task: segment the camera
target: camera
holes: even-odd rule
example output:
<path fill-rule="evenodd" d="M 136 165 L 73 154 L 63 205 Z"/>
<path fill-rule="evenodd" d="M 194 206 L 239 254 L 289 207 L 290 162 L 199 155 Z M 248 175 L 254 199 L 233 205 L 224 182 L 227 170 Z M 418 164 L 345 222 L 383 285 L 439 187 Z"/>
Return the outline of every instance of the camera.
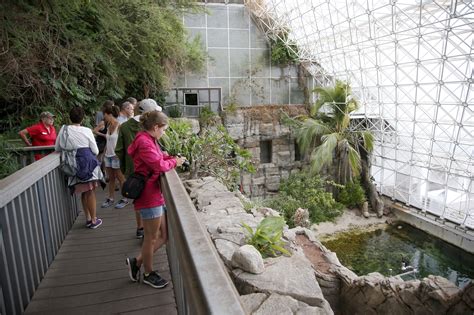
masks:
<path fill-rule="evenodd" d="M 189 171 L 190 167 L 190 162 L 187 160 L 185 160 L 181 166 L 182 167 L 184 171 Z M 181 157 L 183 156 L 179 153 L 178 152 L 177 157 Z"/>

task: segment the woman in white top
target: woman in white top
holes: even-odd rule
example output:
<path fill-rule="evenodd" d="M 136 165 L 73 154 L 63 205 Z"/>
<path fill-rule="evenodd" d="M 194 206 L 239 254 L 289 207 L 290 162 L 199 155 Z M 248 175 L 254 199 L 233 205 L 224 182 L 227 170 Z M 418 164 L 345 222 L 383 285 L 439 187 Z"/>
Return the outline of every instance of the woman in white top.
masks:
<path fill-rule="evenodd" d="M 62 126 L 58 134 L 55 145 L 55 150 L 61 153 L 63 157 L 68 156 L 72 153 L 72 161 L 74 168 L 74 175 L 68 176 L 68 185 L 73 193 L 81 194 L 81 203 L 86 216 L 86 227 L 93 229 L 97 228 L 102 224 L 102 220 L 96 217 L 96 200 L 95 189 L 101 184 L 105 185 L 104 177 L 100 168 L 100 164 L 96 157 L 99 151 L 91 129 L 81 126 L 84 116 L 84 111 L 82 107 L 75 107 L 70 110 L 69 114 L 72 124 Z M 70 159 L 67 164 L 71 164 Z"/>
<path fill-rule="evenodd" d="M 104 121 L 108 126 L 108 130 L 105 136 L 107 140 L 104 155 L 104 163 L 106 172 L 109 179 L 108 188 L 108 196 L 101 206 L 103 208 L 111 207 L 114 203 L 115 185 L 115 180 L 118 180 L 120 188 L 125 180 L 120 168 L 120 161 L 115 152 L 118 136 L 118 131 L 120 124 L 117 119 L 119 112 L 118 106 L 112 105 L 106 105 L 103 107 Z M 122 208 L 129 204 L 128 199 L 122 199 L 114 206 L 117 208 Z"/>

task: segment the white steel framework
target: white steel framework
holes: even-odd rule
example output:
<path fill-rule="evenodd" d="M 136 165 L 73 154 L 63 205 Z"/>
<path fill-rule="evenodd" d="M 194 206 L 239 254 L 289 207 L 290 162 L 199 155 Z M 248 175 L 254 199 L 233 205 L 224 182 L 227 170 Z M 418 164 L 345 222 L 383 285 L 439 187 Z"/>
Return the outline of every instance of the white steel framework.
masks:
<path fill-rule="evenodd" d="M 372 161 L 372 174 L 381 193 L 461 226 L 474 229 L 474 108 L 473 77 L 474 5 L 472 1 L 440 0 L 268 0 L 249 0 L 244 2 L 258 25 L 270 37 L 279 36 L 288 43 L 290 49 L 295 42 L 300 59 L 314 76 L 318 85 L 324 86 L 336 79 L 344 80 L 350 83 L 362 106 L 353 122 L 373 131 L 378 138 Z M 281 36 L 282 32 L 287 32 L 287 36 Z"/>

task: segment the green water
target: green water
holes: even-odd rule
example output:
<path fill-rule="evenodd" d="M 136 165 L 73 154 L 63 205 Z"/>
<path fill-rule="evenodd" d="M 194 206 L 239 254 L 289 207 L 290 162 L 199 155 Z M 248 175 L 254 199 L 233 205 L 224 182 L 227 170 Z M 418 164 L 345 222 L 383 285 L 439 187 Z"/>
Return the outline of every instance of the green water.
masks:
<path fill-rule="evenodd" d="M 337 239 L 322 241 L 327 248 L 336 253 L 341 263 L 360 276 L 373 272 L 378 272 L 386 276 L 402 274 L 402 261 L 405 260 L 410 265 L 418 269 L 418 273 L 403 276 L 404 281 L 415 278 L 420 279 L 429 275 L 438 275 L 446 278 L 461 288 L 468 284 L 470 280 L 474 278 L 474 255 L 466 252 L 407 224 L 397 223 L 386 228 L 361 234 L 352 232 L 338 234 Z"/>

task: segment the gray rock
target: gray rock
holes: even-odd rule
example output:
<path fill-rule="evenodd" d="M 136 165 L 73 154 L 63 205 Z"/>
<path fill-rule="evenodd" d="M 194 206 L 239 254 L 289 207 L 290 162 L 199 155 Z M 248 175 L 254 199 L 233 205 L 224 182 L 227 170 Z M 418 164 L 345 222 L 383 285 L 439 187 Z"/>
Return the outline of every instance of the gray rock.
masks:
<path fill-rule="evenodd" d="M 291 297 L 277 294 L 271 294 L 269 298 L 264 301 L 258 310 L 252 314 L 259 315 L 267 315 L 286 314 L 291 315 L 295 314 L 322 315 L 326 315 L 333 314 L 332 310 L 328 308 L 310 306 L 304 302 L 298 301 Z"/>
<path fill-rule="evenodd" d="M 452 283 L 443 277 L 430 275 L 422 280 L 420 284 L 419 293 L 419 297 L 422 303 L 428 307 L 434 312 L 445 313 L 450 306 L 457 303 L 461 300 L 460 289 L 458 288 Z"/>
<path fill-rule="evenodd" d="M 252 209 L 252 214 L 255 216 L 261 216 L 265 217 L 274 216 L 279 217 L 280 215 L 281 214 L 277 211 L 273 209 L 266 207 L 258 207 L 260 208 Z"/>
<path fill-rule="evenodd" d="M 288 295 L 296 299 L 304 302 L 312 306 L 317 306 L 321 307 L 327 303 L 317 282 L 311 264 L 302 253 L 296 252 L 290 257 L 281 256 L 277 258 L 269 258 L 265 260 L 265 270 L 262 274 L 256 275 L 248 273 L 238 269 L 232 271 L 236 284 L 241 294 L 245 294 L 257 292 L 270 293 L 277 293 L 283 295 Z"/>
<path fill-rule="evenodd" d="M 243 233 L 242 221 L 253 228 L 258 225 L 259 221 L 249 214 L 245 213 L 238 213 L 240 214 L 229 216 L 231 215 L 211 215 L 201 214 L 199 217 L 202 223 L 207 229 L 209 233 L 213 234 L 217 234 L 221 231 L 231 228 L 235 228 L 240 229 Z"/>
<path fill-rule="evenodd" d="M 221 258 L 227 267 L 231 269 L 232 267 L 232 256 L 234 253 L 239 247 L 239 245 L 238 245 L 233 242 L 223 239 L 216 239 L 214 242 L 217 250 Z"/>
<path fill-rule="evenodd" d="M 472 309 L 474 309 L 474 283 L 472 280 L 471 283 L 466 286 L 463 290 L 462 300 Z"/>
<path fill-rule="evenodd" d="M 264 270 L 264 264 L 263 259 L 260 253 L 254 246 L 250 245 L 244 245 L 234 251 L 232 258 L 232 265 L 245 271 L 254 274 L 261 274 Z"/>
<path fill-rule="evenodd" d="M 267 295 L 263 293 L 254 293 L 252 294 L 244 295 L 240 296 L 240 299 L 245 310 L 246 314 L 251 314 L 255 312 L 267 298 Z"/>
<path fill-rule="evenodd" d="M 227 214 L 229 208 L 235 213 L 241 212 L 246 213 L 241 202 L 237 197 L 231 195 L 226 198 L 220 197 L 213 199 L 209 199 L 209 204 L 202 208 L 202 212 L 205 212 L 211 215 L 214 214 Z M 228 196 L 228 194 L 225 195 Z"/>
<path fill-rule="evenodd" d="M 370 214 L 369 216 L 368 202 L 366 200 L 363 204 L 362 209 L 362 213 L 365 218 L 369 218 Z"/>
<path fill-rule="evenodd" d="M 309 213 L 308 209 L 298 208 L 295 212 L 293 216 L 293 220 L 295 225 L 307 228 L 309 227 L 311 223 L 309 219 Z"/>

